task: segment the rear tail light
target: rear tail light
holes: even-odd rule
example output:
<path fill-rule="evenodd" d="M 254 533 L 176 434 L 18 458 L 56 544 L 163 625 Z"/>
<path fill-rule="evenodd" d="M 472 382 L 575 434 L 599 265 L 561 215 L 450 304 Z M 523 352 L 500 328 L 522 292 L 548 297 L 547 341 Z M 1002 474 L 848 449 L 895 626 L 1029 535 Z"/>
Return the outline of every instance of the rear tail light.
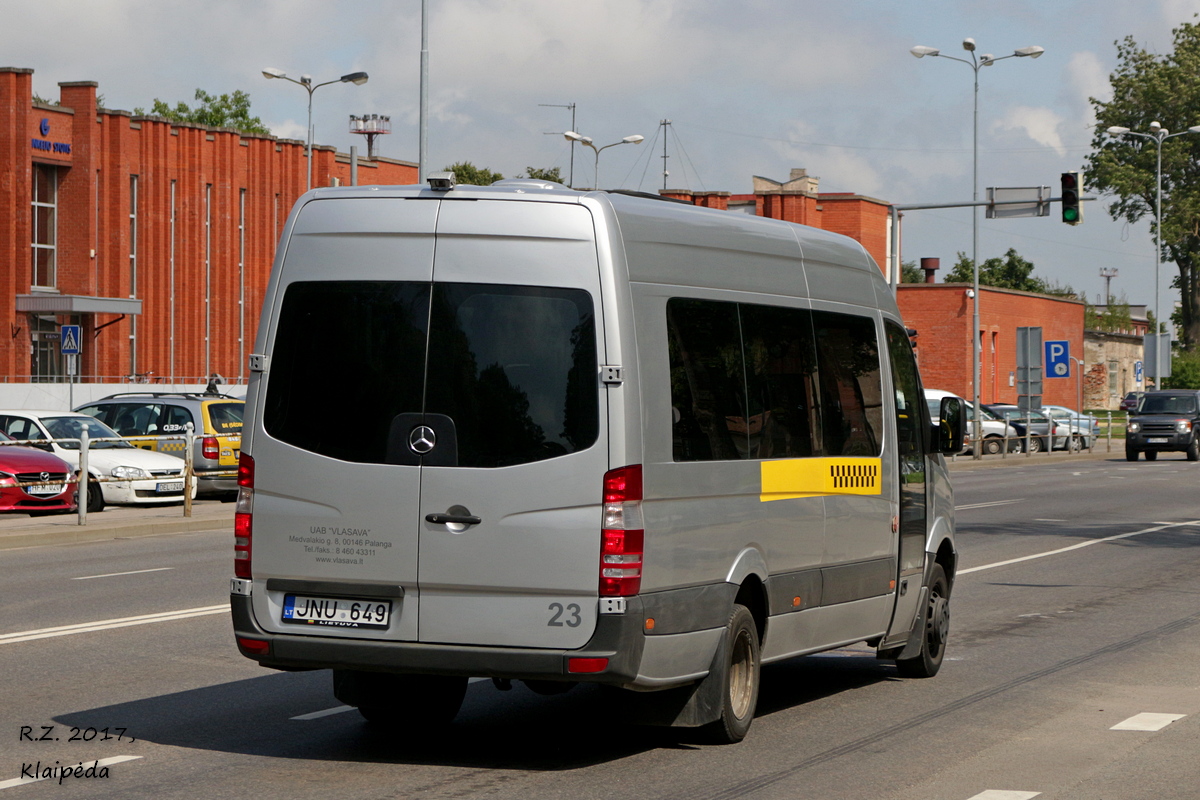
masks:
<path fill-rule="evenodd" d="M 219 441 L 214 437 L 204 437 L 202 441 L 202 454 L 205 459 L 219 459 Z"/>
<path fill-rule="evenodd" d="M 607 669 L 609 659 L 601 657 L 572 657 L 568 659 L 568 672 L 574 674 L 600 673 Z"/>
<path fill-rule="evenodd" d="M 604 490 L 599 595 L 609 597 L 635 596 L 640 590 L 644 549 L 644 525 L 641 506 L 643 497 L 642 466 L 634 465 L 608 471 L 604 477 Z"/>
<path fill-rule="evenodd" d="M 251 579 L 252 523 L 254 475 L 254 462 L 252 457 L 243 452 L 239 459 L 237 483 L 239 487 L 234 519 L 235 546 L 234 565 L 235 576 L 239 578 Z"/>

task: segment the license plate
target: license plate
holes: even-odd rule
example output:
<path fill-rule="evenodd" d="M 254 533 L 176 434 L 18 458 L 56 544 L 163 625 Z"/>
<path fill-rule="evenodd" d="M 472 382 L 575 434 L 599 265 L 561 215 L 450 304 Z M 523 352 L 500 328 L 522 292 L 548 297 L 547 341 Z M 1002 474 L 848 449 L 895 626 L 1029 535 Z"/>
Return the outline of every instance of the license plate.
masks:
<path fill-rule="evenodd" d="M 56 495 L 61 493 L 64 488 L 62 484 L 42 484 L 24 487 L 27 494 L 34 495 Z"/>
<path fill-rule="evenodd" d="M 391 601 L 347 598 L 324 598 L 289 594 L 285 596 L 282 614 L 282 622 L 331 627 L 384 629 L 388 627 L 391 610 Z"/>
<path fill-rule="evenodd" d="M 1147 444 L 1167 444 L 1169 441 L 1169 439 L 1165 437 L 1152 437 L 1147 439 Z"/>
<path fill-rule="evenodd" d="M 183 491 L 183 481 L 178 481 L 176 482 L 165 482 L 157 484 L 156 489 L 157 493 L 179 492 Z"/>

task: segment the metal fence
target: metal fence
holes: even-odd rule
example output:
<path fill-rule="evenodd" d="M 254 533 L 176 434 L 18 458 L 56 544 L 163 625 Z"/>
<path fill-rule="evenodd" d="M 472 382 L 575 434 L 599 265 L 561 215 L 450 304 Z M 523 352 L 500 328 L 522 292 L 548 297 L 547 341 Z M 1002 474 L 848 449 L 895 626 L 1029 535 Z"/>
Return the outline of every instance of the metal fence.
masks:
<path fill-rule="evenodd" d="M 80 456 L 78 469 L 73 473 L 68 472 L 68 483 L 74 480 L 78 488 L 80 475 L 88 475 L 84 490 L 76 489 L 78 526 L 86 525 L 87 515 L 87 486 L 111 482 L 124 482 L 132 480 L 146 480 L 140 477 L 135 479 L 89 474 L 89 450 L 95 442 L 119 442 L 130 444 L 130 437 L 102 437 L 90 438 L 85 430 L 79 438 L 37 439 L 17 440 L 0 442 L 0 446 L 20 445 L 42 447 L 50 443 L 78 443 Z M 132 437 L 139 441 L 182 441 L 184 445 L 183 462 L 183 516 L 192 517 L 193 495 L 198 478 L 232 476 L 237 472 L 228 468 L 213 470 L 196 470 L 195 465 L 195 441 L 203 437 L 195 434 L 192 423 L 187 423 L 186 430 L 181 433 L 156 436 L 144 436 Z M 15 485 L 24 486 L 40 485 L 41 481 L 17 481 Z"/>
<path fill-rule="evenodd" d="M 1025 425 L 1026 435 L 1001 437 L 1002 444 L 999 453 L 987 454 L 992 457 L 998 456 L 1002 459 L 1010 457 L 1024 457 L 1053 456 L 1083 452 L 1093 452 L 1099 447 L 1104 447 L 1106 452 L 1112 452 L 1114 437 L 1119 448 L 1123 448 L 1127 416 L 1124 412 L 1107 411 L 1103 416 L 1092 414 L 1082 415 L 1082 419 L 1091 420 L 1090 433 L 1080 433 L 1081 425 L 1075 423 L 1068 425 L 1057 424 L 1056 429 L 1070 427 L 1069 434 L 1049 433 L 1044 437 L 1029 432 L 1031 420 L 1027 417 L 1022 419 L 1004 420 L 1009 423 L 1016 422 Z M 1035 453 L 1030 450 L 1030 440 L 1045 438 L 1050 442 L 1050 446 Z M 951 460 L 956 460 L 960 457 L 971 457 L 973 442 L 964 453 L 951 456 Z M 1055 441 L 1067 439 L 1064 447 L 1055 448 Z M 967 423 L 969 433 L 972 423 Z M 981 457 L 983 444 L 981 441 Z"/>

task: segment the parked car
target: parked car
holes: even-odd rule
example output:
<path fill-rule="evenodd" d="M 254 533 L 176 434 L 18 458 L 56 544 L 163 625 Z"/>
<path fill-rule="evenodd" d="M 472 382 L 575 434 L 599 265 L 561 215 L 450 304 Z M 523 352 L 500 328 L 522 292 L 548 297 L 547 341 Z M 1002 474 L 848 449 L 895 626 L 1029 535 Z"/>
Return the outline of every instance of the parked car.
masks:
<path fill-rule="evenodd" d="M 77 485 L 74 468 L 63 459 L 34 447 L 1 444 L 15 440 L 0 431 L 0 512 L 22 512 L 35 515 L 76 511 L 76 493 Z"/>
<path fill-rule="evenodd" d="M 1053 405 L 1041 406 L 1041 411 L 1060 425 L 1066 425 L 1075 441 L 1071 443 L 1070 449 L 1088 448 L 1099 434 L 1099 421 L 1093 417 L 1063 406 Z"/>
<path fill-rule="evenodd" d="M 1065 425 L 1060 429 L 1058 425 L 1044 414 L 1036 410 L 1023 411 L 1015 405 L 999 404 L 984 405 L 985 409 L 1006 420 L 1016 429 L 1023 451 L 1028 428 L 1028 447 L 1030 452 L 1034 453 L 1044 450 L 1066 448 L 1071 441 L 1068 430 Z"/>
<path fill-rule="evenodd" d="M 1138 391 L 1131 391 L 1126 394 L 1120 404 L 1120 410 L 1131 412 L 1136 410 L 1139 401 L 1141 397 L 1146 392 Z"/>
<path fill-rule="evenodd" d="M 237 493 L 236 474 L 240 452 L 244 399 L 220 394 L 170 393 L 139 392 L 115 394 L 77 408 L 77 412 L 96 417 L 140 448 L 169 453 L 183 457 L 186 444 L 182 439 L 162 440 L 142 438 L 184 433 L 190 421 L 197 436 L 193 452 L 193 468 L 198 474 L 198 495 L 224 494 L 232 498 Z"/>
<path fill-rule="evenodd" d="M 0 430 L 14 439 L 40 441 L 36 446 L 59 457 L 74 469 L 79 469 L 80 445 L 76 440 L 86 428 L 90 439 L 111 438 L 119 441 L 99 441 L 89 445 L 89 482 L 86 496 L 88 512 L 100 512 L 106 504 L 155 504 L 182 501 L 184 494 L 184 460 L 171 454 L 144 451 L 122 440 L 115 431 L 91 416 L 72 412 L 16 409 L 0 411 Z M 195 480 L 190 489 L 195 496 Z"/>
<path fill-rule="evenodd" d="M 1126 431 L 1126 458 L 1130 461 L 1136 461 L 1140 453 L 1144 453 L 1147 460 L 1155 460 L 1159 452 L 1169 451 L 1184 452 L 1189 461 L 1200 460 L 1200 392 L 1192 390 L 1163 390 L 1144 393 L 1135 412 L 1129 418 Z"/>
<path fill-rule="evenodd" d="M 988 454 L 1000 454 L 1007 438 L 1009 452 L 1018 452 L 1022 446 L 1015 428 L 983 407 L 981 421 L 982 435 L 981 452 Z M 941 399 L 945 397 L 958 397 L 954 393 L 926 388 L 924 392 L 932 421 L 937 422 L 938 412 Z M 966 422 L 967 440 L 963 452 L 973 452 L 970 437 L 974 435 L 974 410 L 971 402 L 959 396 L 966 411 Z"/>

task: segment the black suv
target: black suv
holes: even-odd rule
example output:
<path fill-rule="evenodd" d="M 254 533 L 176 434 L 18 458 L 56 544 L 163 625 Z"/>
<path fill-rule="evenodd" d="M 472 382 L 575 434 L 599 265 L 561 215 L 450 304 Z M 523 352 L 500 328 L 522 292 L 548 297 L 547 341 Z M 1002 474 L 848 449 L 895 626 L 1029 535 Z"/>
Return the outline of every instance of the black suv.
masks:
<path fill-rule="evenodd" d="M 1139 453 L 1145 453 L 1146 460 L 1155 460 L 1159 452 L 1166 451 L 1185 452 L 1188 461 L 1200 461 L 1200 440 L 1197 429 L 1200 425 L 1200 391 L 1184 390 L 1162 390 L 1147 392 L 1140 398 L 1136 411 L 1131 412 L 1127 425 L 1126 440 L 1126 457 L 1128 461 L 1137 461 Z"/>

